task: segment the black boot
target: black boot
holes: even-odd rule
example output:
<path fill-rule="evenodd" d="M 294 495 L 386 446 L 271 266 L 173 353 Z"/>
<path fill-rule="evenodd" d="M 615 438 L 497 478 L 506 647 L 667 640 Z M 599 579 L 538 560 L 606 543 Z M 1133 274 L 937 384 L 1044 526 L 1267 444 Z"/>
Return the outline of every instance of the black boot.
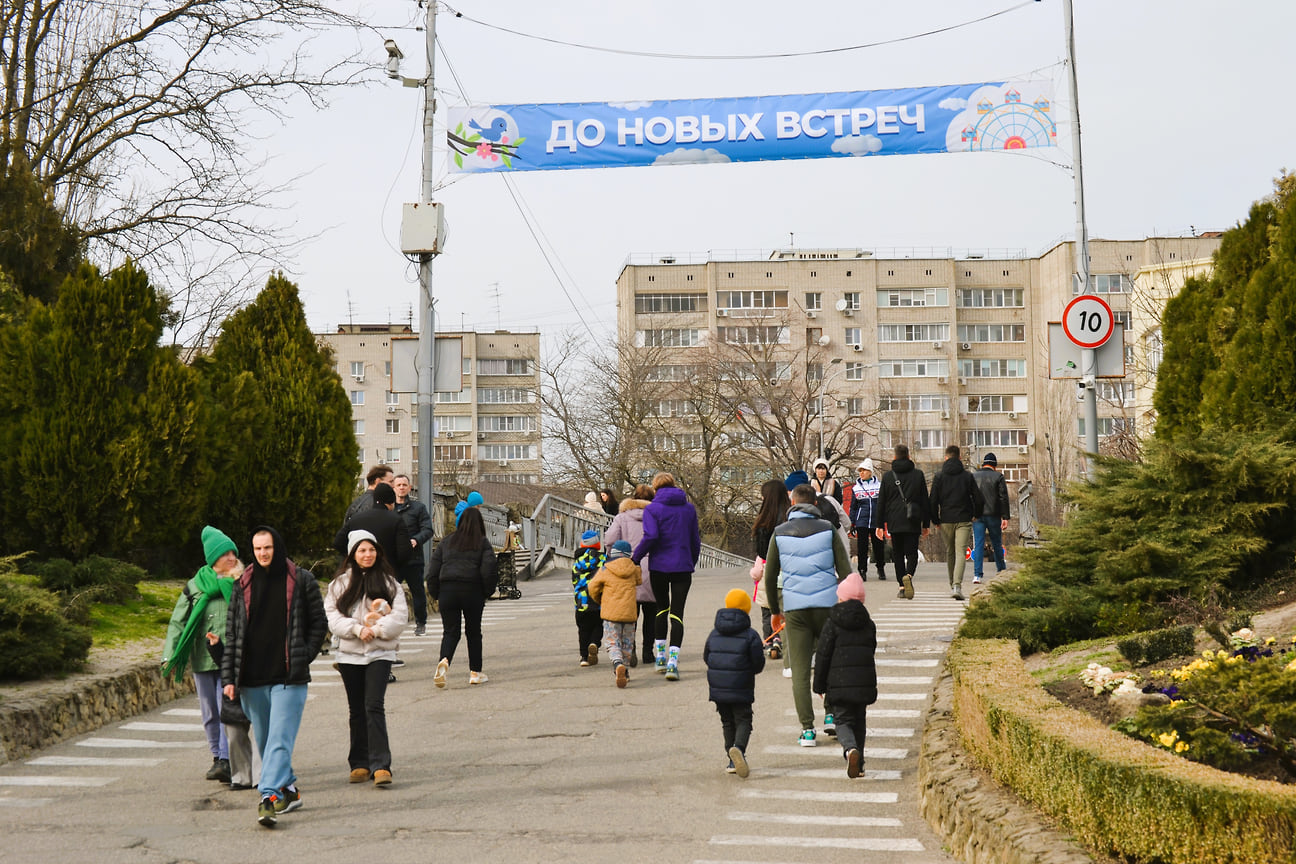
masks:
<path fill-rule="evenodd" d="M 229 760 L 217 757 L 213 759 L 213 763 L 206 775 L 206 779 L 218 781 L 228 784 L 231 779 L 231 772 Z"/>

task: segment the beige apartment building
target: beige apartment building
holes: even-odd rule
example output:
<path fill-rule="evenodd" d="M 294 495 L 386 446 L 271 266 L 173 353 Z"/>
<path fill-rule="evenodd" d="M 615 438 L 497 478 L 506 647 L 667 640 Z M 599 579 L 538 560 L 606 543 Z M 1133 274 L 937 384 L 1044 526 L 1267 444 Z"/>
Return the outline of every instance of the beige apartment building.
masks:
<path fill-rule="evenodd" d="M 1084 432 L 1074 381 L 1049 378 L 1049 322 L 1058 322 L 1074 293 L 1074 243 L 1063 241 L 1035 258 L 1024 254 L 955 254 L 950 250 L 782 249 L 767 255 L 630 256 L 618 277 L 618 329 L 621 345 L 652 354 L 664 379 L 701 366 L 720 349 L 758 345 L 769 362 L 755 365 L 770 376 L 767 402 L 751 407 L 776 419 L 778 398 L 811 399 L 816 416 L 821 393 L 824 437 L 834 443 L 837 476 L 849 477 L 863 456 L 888 459 L 894 443 L 907 443 L 919 464 L 939 464 L 945 445 L 959 443 L 969 464 L 992 451 L 1009 481 L 1065 479 L 1080 470 Z M 1186 262 L 1207 263 L 1220 242 L 1218 235 L 1090 242 L 1090 271 L 1095 291 L 1108 301 L 1125 331 L 1125 377 L 1098 381 L 1100 449 L 1120 452 L 1148 425 L 1137 409 L 1155 381 L 1135 374 L 1134 343 L 1152 330 L 1144 314 L 1134 323 L 1134 311 L 1154 308 L 1134 301 L 1139 280 Z M 680 441 L 696 441 L 694 409 L 686 406 L 674 416 Z M 727 456 L 732 462 L 759 461 L 761 453 L 735 446 Z M 801 449 L 808 464 L 818 450 L 813 440 Z"/>
<path fill-rule="evenodd" d="M 471 485 L 484 481 L 530 484 L 541 482 L 541 416 L 539 398 L 539 332 L 500 331 L 490 333 L 438 331 L 437 339 L 462 339 L 462 390 L 435 394 L 434 474 L 437 483 Z M 418 394 L 391 391 L 392 341 L 417 338 L 417 333 L 407 324 L 345 324 L 332 333 L 318 334 L 317 339 L 333 349 L 338 371 L 353 406 L 353 423 L 362 475 L 373 465 L 385 463 L 417 480 L 421 450 L 417 416 Z"/>

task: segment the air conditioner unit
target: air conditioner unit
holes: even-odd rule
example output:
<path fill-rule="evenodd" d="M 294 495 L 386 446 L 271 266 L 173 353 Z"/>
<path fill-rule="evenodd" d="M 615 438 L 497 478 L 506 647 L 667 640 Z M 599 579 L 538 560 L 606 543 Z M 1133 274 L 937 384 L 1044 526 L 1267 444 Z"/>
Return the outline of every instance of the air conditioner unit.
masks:
<path fill-rule="evenodd" d="M 951 416 L 949 411 L 942 411 L 941 415 L 941 419 L 945 420 L 949 420 Z"/>
<path fill-rule="evenodd" d="M 935 341 L 933 344 L 933 349 L 937 350 L 941 350 L 943 346 L 943 343 L 939 341 Z"/>
<path fill-rule="evenodd" d="M 485 440 L 486 438 L 486 433 L 484 432 L 478 432 L 477 434 L 477 438 L 480 442 L 480 440 Z"/>
<path fill-rule="evenodd" d="M 923 449 L 923 444 L 919 441 L 915 441 L 911 446 L 911 450 L 919 450 Z"/>
<path fill-rule="evenodd" d="M 728 313 L 728 309 L 721 308 L 716 310 L 716 317 L 727 317 Z"/>
<path fill-rule="evenodd" d="M 1015 412 L 1009 412 L 1006 417 L 1010 420 L 1016 420 L 1019 415 Z"/>
<path fill-rule="evenodd" d="M 838 400 L 836 403 L 838 409 L 845 409 L 848 405 L 847 401 L 842 400 Z"/>
<path fill-rule="evenodd" d="M 394 414 L 398 412 L 399 408 L 395 405 L 388 405 L 386 409 L 388 414 Z"/>
<path fill-rule="evenodd" d="M 971 342 L 963 342 L 961 345 L 962 350 L 966 351 L 971 350 L 972 346 Z"/>
<path fill-rule="evenodd" d="M 817 310 L 808 310 L 806 313 L 806 317 L 809 319 L 813 319 L 817 318 Z"/>
<path fill-rule="evenodd" d="M 500 468 L 506 468 L 510 465 L 507 460 L 500 460 L 498 464 Z"/>
<path fill-rule="evenodd" d="M 852 317 L 855 310 L 850 308 L 845 308 L 847 309 L 842 310 L 843 314 L 848 317 Z"/>
<path fill-rule="evenodd" d="M 959 385 L 966 385 L 967 383 L 967 378 L 965 377 L 959 376 L 958 381 Z"/>
<path fill-rule="evenodd" d="M 444 436 L 448 439 L 452 439 L 455 438 L 455 432 L 451 431 L 447 431 Z"/>
<path fill-rule="evenodd" d="M 853 344 L 851 346 L 852 350 L 858 352 L 862 351 L 862 344 Z"/>
<path fill-rule="evenodd" d="M 948 378 L 945 376 L 941 376 L 936 379 L 937 380 L 937 384 L 942 385 L 948 384 Z"/>
<path fill-rule="evenodd" d="M 768 382 L 770 386 L 777 386 L 780 381 L 776 378 L 771 378 Z"/>
<path fill-rule="evenodd" d="M 1029 448 L 1025 445 L 1019 445 L 1017 448 L 1017 452 L 1020 454 L 1026 454 Z"/>
<path fill-rule="evenodd" d="M 460 467 L 471 467 L 473 463 L 472 464 L 472 460 L 462 460 L 458 463 Z"/>
<path fill-rule="evenodd" d="M 354 374 L 351 376 L 355 382 L 359 383 L 363 383 L 365 379 L 364 374 Z"/>

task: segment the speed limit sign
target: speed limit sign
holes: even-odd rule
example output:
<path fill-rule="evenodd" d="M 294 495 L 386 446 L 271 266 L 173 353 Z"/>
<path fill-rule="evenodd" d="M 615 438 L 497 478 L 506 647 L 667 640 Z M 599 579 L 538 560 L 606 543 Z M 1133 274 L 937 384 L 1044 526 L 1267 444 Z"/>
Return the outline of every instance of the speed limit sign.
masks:
<path fill-rule="evenodd" d="M 1072 343 L 1083 349 L 1093 349 L 1101 346 L 1108 341 L 1114 331 L 1114 316 L 1110 307 L 1106 301 L 1095 295 L 1082 295 L 1073 299 L 1064 310 L 1062 322 L 1064 332 Z"/>

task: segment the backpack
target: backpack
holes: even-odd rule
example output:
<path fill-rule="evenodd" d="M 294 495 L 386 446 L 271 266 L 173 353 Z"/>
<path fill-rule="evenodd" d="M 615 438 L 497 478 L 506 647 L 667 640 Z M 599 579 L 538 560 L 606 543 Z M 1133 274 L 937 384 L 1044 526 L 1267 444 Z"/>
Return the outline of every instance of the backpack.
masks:
<path fill-rule="evenodd" d="M 831 496 L 820 493 L 816 497 L 816 501 L 815 506 L 821 513 L 824 520 L 829 522 L 835 529 L 841 528 L 840 512 L 836 503 Z"/>

